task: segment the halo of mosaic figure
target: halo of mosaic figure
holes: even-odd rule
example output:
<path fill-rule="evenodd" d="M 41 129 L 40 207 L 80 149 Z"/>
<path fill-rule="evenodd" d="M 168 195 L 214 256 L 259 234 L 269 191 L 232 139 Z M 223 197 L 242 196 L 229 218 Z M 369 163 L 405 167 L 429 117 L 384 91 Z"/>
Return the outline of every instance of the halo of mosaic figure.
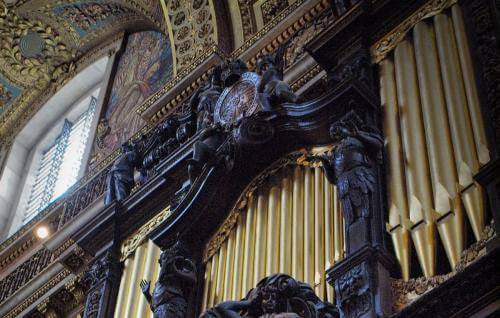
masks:
<path fill-rule="evenodd" d="M 122 201 L 128 197 L 136 184 L 134 177 L 141 183 L 145 182 L 148 177 L 148 173 L 194 135 L 198 135 L 198 139 L 193 146 L 193 155 L 188 161 L 189 185 L 193 184 L 205 165 L 214 165 L 221 156 L 217 156 L 217 152 L 228 138 L 231 132 L 246 118 L 257 112 L 268 112 L 278 109 L 284 103 L 294 103 L 298 99 L 289 86 L 283 80 L 283 69 L 284 65 L 283 56 L 286 47 L 282 46 L 273 54 L 261 56 L 258 60 L 254 71 L 250 72 L 244 62 L 238 59 L 228 60 L 214 68 L 209 81 L 195 92 L 186 104 L 188 112 L 173 114 L 154 129 L 137 140 L 123 145 L 121 154 L 115 161 L 108 174 L 105 204 L 109 205 L 116 201 Z"/>
<path fill-rule="evenodd" d="M 228 318 L 251 317 L 300 318 L 334 318 L 339 317 L 338 311 L 332 304 L 320 300 L 308 284 L 298 281 L 286 274 L 274 274 L 263 279 L 258 283 L 256 287 L 250 290 L 244 299 L 237 301 L 226 301 L 206 310 L 201 314 L 200 318 Z"/>

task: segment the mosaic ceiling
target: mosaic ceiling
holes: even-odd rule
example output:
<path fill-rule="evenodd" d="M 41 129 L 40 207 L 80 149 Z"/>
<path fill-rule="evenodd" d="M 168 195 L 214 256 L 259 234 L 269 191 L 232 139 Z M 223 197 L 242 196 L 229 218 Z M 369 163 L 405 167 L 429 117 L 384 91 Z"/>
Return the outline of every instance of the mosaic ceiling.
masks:
<path fill-rule="evenodd" d="M 259 5 L 261 25 L 276 13 L 274 9 L 279 1 L 273 0 L 238 0 L 226 2 L 219 0 L 4 0 L 0 2 L 0 146 L 10 144 L 17 133 L 54 92 L 60 88 L 81 69 L 109 52 L 112 43 L 118 43 L 124 32 L 151 30 L 160 31 L 170 37 L 175 74 L 192 63 L 195 59 L 215 43 L 224 50 L 229 52 L 240 45 L 262 26 L 255 25 L 255 18 L 247 19 L 250 15 L 254 16 L 253 8 Z M 229 21 L 241 21 L 231 26 L 242 35 L 231 34 Z M 288 4 L 297 0 L 284 1 Z"/>

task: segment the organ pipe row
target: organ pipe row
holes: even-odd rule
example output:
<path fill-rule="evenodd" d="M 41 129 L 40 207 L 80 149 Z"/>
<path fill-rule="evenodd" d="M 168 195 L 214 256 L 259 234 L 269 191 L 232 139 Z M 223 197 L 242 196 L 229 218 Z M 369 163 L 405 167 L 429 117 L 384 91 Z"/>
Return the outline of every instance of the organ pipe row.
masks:
<path fill-rule="evenodd" d="M 146 299 L 142 294 L 140 286 L 141 280 L 150 280 L 152 289 L 158 277 L 160 268 L 159 261 L 161 251 L 159 247 L 149 240 L 140 245 L 135 251 L 133 255 L 129 256 L 125 261 L 118 294 L 114 317 L 119 318 L 135 318 L 137 317 L 152 318 L 153 314 Z"/>
<path fill-rule="evenodd" d="M 484 226 L 483 191 L 473 178 L 480 168 L 490 160 L 473 72 L 472 62 L 465 32 L 463 15 L 459 6 L 455 4 L 448 13 L 442 13 L 418 23 L 404 40 L 398 44 L 392 54 L 380 62 L 380 78 L 382 103 L 384 110 L 384 131 L 389 162 L 388 166 L 389 212 L 388 229 L 391 234 L 404 279 L 410 279 L 411 240 L 413 242 L 422 272 L 428 277 L 436 275 L 436 253 L 438 232 L 449 263 L 452 268 L 456 265 L 465 246 L 465 213 L 477 240 L 481 239 L 481 233 Z"/>
<path fill-rule="evenodd" d="M 206 263 L 202 307 L 205 309 L 225 300 L 239 300 L 263 278 L 274 273 L 287 273 L 299 280 L 309 283 L 320 297 L 333 302 L 333 288 L 326 283 L 325 270 L 344 257 L 344 236 L 343 221 L 337 197 L 336 188 L 329 184 L 321 169 L 301 166 L 283 168 L 280 172 L 274 175 L 254 193 L 250 197 L 245 211 L 238 216 L 237 223 L 219 249 Z"/>

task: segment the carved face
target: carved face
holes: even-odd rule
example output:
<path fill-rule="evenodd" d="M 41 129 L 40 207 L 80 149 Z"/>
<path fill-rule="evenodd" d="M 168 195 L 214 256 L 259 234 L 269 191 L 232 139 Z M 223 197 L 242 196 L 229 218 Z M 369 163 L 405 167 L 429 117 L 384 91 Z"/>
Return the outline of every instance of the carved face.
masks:
<path fill-rule="evenodd" d="M 343 139 L 351 135 L 352 135 L 352 129 L 347 126 L 343 124 L 338 124 L 336 125 L 332 125 L 330 129 L 330 136 L 333 140 L 338 141 Z"/>

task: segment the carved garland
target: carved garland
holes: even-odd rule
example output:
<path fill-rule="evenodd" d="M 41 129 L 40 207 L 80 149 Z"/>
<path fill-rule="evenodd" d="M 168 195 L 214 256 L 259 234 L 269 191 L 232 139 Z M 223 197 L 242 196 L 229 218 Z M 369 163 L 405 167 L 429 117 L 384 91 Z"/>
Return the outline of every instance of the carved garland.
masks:
<path fill-rule="evenodd" d="M 374 44 L 370 49 L 373 63 L 378 63 L 384 59 L 386 55 L 394 49 L 400 41 L 402 41 L 406 34 L 418 23 L 423 20 L 436 15 L 440 13 L 444 10 L 450 7 L 458 1 L 456 0 L 432 0 L 418 10 L 388 34 Z"/>
<path fill-rule="evenodd" d="M 392 288 L 395 300 L 394 305 L 394 310 L 398 312 L 425 294 L 429 292 L 451 278 L 464 270 L 468 266 L 482 257 L 486 255 L 486 243 L 496 236 L 494 227 L 493 222 L 483 229 L 482 240 L 478 241 L 462 252 L 460 260 L 452 272 L 442 275 L 438 275 L 428 278 L 422 277 L 405 281 L 401 279 L 396 279 L 392 281 Z"/>
<path fill-rule="evenodd" d="M 121 247 L 121 252 L 120 261 L 123 261 L 137 249 L 143 242 L 147 237 L 147 235 L 155 229 L 164 221 L 171 215 L 170 205 L 160 212 L 154 217 L 135 232 L 131 237 L 124 241 Z"/>

